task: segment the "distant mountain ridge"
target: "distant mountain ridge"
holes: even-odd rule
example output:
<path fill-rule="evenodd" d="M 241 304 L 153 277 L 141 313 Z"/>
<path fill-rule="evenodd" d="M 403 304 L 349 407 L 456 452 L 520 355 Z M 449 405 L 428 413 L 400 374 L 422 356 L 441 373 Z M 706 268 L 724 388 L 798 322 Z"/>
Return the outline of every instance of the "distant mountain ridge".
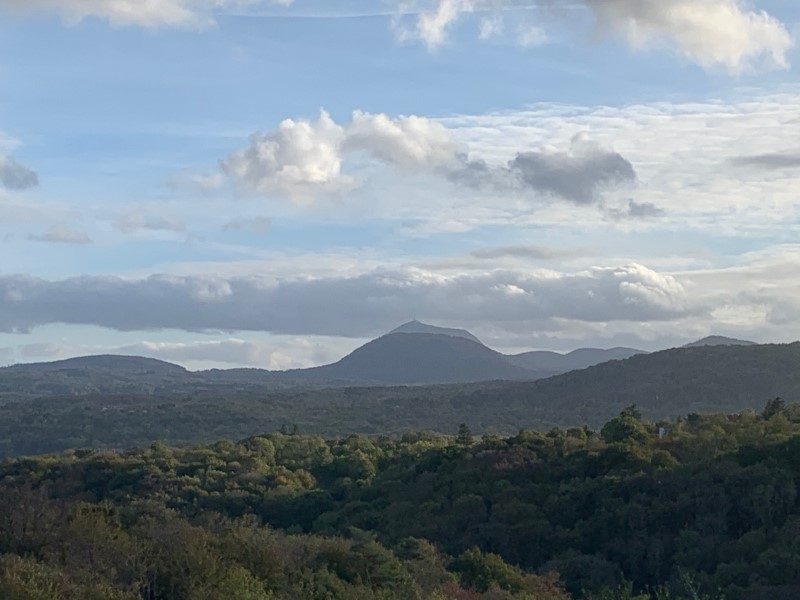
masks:
<path fill-rule="evenodd" d="M 556 374 L 585 368 L 612 360 L 623 360 L 638 354 L 646 354 L 647 352 L 631 348 L 616 347 L 611 349 L 581 348 L 565 354 L 549 351 L 532 351 L 510 356 L 509 358 L 513 364 L 525 368 L 535 370 L 550 371 Z"/>
<path fill-rule="evenodd" d="M 716 335 L 712 335 L 690 343 L 683 346 L 685 348 L 709 346 L 748 346 L 757 345 L 757 343 L 755 342 L 722 336 Z"/>
<path fill-rule="evenodd" d="M 633 348 L 619 347 L 607 349 L 581 348 L 565 354 L 548 351 L 534 351 L 513 355 L 505 355 L 482 344 L 478 338 L 464 329 L 440 327 L 414 320 L 404 324 L 362 346 L 335 363 L 311 368 L 276 371 L 254 368 L 220 369 L 192 372 L 180 366 L 152 358 L 110 355 L 79 357 L 47 363 L 32 363 L 0 368 L 0 397 L 38 397 L 50 395 L 77 395 L 97 393 L 126 393 L 167 394 L 187 389 L 222 390 L 235 386 L 239 389 L 261 388 L 278 389 L 297 387 L 388 385 L 423 385 L 505 380 L 510 381 L 538 380 L 612 361 L 623 361 L 647 352 Z M 743 345 L 754 343 L 720 336 L 712 336 L 689 344 L 685 348 Z"/>

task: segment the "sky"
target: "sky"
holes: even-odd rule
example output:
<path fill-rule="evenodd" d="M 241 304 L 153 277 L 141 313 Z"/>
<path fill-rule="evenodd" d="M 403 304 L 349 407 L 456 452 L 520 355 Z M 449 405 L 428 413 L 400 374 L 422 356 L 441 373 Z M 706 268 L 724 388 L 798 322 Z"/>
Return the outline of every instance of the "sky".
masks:
<path fill-rule="evenodd" d="M 625 345 L 653 351 L 715 333 L 769 343 L 800 339 L 800 49 L 800 4 L 789 0 L 0 0 L 0 364 L 52 360 L 85 354 L 118 353 L 152 356 L 194 368 L 254 366 L 279 370 L 328 363 L 411 318 L 468 330 L 503 352 Z"/>

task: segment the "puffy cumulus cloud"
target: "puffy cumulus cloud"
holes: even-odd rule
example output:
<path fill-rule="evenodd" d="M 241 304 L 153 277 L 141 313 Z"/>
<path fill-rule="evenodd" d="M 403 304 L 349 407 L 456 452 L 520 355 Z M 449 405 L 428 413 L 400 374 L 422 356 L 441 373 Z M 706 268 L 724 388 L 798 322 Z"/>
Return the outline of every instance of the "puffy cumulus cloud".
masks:
<path fill-rule="evenodd" d="M 0 155 L 0 183 L 4 187 L 10 190 L 22 190 L 34 187 L 38 185 L 39 181 L 37 173 L 28 167 L 19 163 L 12 158 Z"/>
<path fill-rule="evenodd" d="M 579 204 L 589 204 L 599 202 L 602 191 L 609 187 L 636 181 L 636 173 L 632 164 L 620 154 L 588 139 L 586 133 L 580 133 L 573 137 L 568 152 L 549 147 L 535 151 L 520 152 L 503 167 L 492 167 L 482 160 L 463 160 L 461 165 L 447 171 L 448 177 L 456 182 L 478 187 L 490 184 L 500 188 L 535 192 L 539 194 L 567 200 Z"/>
<path fill-rule="evenodd" d="M 633 165 L 620 154 L 591 141 L 585 133 L 575 135 L 567 152 L 545 146 L 540 150 L 519 152 L 504 166 L 493 166 L 480 158 L 470 159 L 466 145 L 455 141 L 452 131 L 438 121 L 418 116 L 390 116 L 354 111 L 350 123 L 338 124 L 323 110 L 317 122 L 284 120 L 274 133 L 253 136 L 249 147 L 222 161 L 222 170 L 242 187 L 259 192 L 283 192 L 296 200 L 310 200 L 317 194 L 351 188 L 356 184 L 355 179 L 342 173 L 346 159 L 365 155 L 368 159 L 399 170 L 442 177 L 452 182 L 477 188 L 494 187 L 506 191 L 534 192 L 539 195 L 564 199 L 580 204 L 597 203 L 604 188 L 637 180 Z"/>
<path fill-rule="evenodd" d="M 794 42 L 784 24 L 764 11 L 748 9 L 740 0 L 579 0 L 578 4 L 591 12 L 600 27 L 623 37 L 635 50 L 655 45 L 665 45 L 703 67 L 721 66 L 736 74 L 754 65 L 783 68 L 788 67 L 786 55 Z M 516 0 L 437 0 L 433 8 L 419 13 L 412 29 L 395 26 L 401 39 L 419 39 L 430 48 L 437 48 L 446 42 L 448 29 L 465 13 L 529 7 L 549 9 L 574 8 L 576 3 L 563 0 L 532 0 L 522 3 Z M 502 29 L 500 17 L 490 20 L 484 17 L 479 25 L 480 37 L 486 39 Z M 520 34 L 518 41 L 521 45 L 535 45 L 546 40 L 546 32 L 534 26 L 528 35 Z M 569 11 L 553 10 L 552 15 L 570 15 Z"/>
<path fill-rule="evenodd" d="M 500 271 L 487 273 L 448 275 L 413 268 L 371 271 L 357 276 L 270 280 L 254 277 L 227 278 L 158 276 L 134 280 L 106 277 L 81 277 L 52 281 L 23 276 L 0 277 L 0 331 L 23 332 L 40 325 L 55 323 L 94 325 L 125 331 L 168 328 L 192 331 L 233 330 L 266 331 L 279 334 L 308 334 L 358 337 L 383 331 L 387 326 L 415 316 L 434 320 L 462 322 L 499 320 L 509 322 L 539 319 L 575 319 L 588 322 L 670 320 L 700 309 L 691 304 L 681 283 L 671 276 L 657 273 L 638 264 L 599 268 L 573 273 Z"/>
<path fill-rule="evenodd" d="M 345 129 L 333 121 L 329 114 L 323 110 L 316 121 L 285 119 L 275 131 L 267 134 L 253 134 L 248 147 L 231 155 L 221 162 L 222 169 L 230 178 L 243 187 L 256 192 L 267 193 L 277 192 L 287 194 L 295 200 L 308 200 L 321 191 L 338 191 L 353 187 L 353 179 L 342 174 L 342 145 L 345 140 Z"/>
<path fill-rule="evenodd" d="M 386 115 L 355 111 L 350 122 L 343 125 L 336 123 L 326 111 L 322 110 L 317 121 L 285 119 L 271 134 L 253 134 L 248 147 L 231 155 L 221 162 L 222 169 L 234 182 L 251 191 L 265 193 L 282 193 L 297 201 L 307 201 L 322 193 L 335 193 L 350 189 L 356 185 L 355 178 L 342 173 L 343 162 L 348 155 L 365 154 L 369 158 L 400 169 L 430 168 L 456 161 L 457 146 L 450 138 L 448 131 L 440 124 L 427 118 L 414 116 L 391 118 Z"/>
<path fill-rule="evenodd" d="M 214 12 L 218 10 L 241 8 L 248 5 L 269 4 L 289 6 L 294 0 L 0 0 L 0 10 L 9 14 L 34 15 L 40 14 L 57 16 L 71 23 L 76 23 L 90 17 L 102 19 L 109 22 L 113 26 L 135 26 L 148 28 L 175 27 L 204 28 L 214 24 Z"/>
<path fill-rule="evenodd" d="M 456 161 L 460 148 L 452 139 L 449 131 L 441 124 L 428 118 L 416 116 L 403 116 L 393 119 L 384 114 L 371 114 L 360 111 L 355 111 L 346 132 L 345 150 L 363 151 L 378 160 L 390 165 L 411 169 L 423 167 L 432 167 L 449 165 Z"/>
<path fill-rule="evenodd" d="M 45 232 L 41 234 L 33 234 L 29 235 L 29 240 L 33 241 L 64 244 L 79 245 L 83 245 L 88 244 L 92 241 L 85 232 L 65 226 L 53 226 Z"/>
<path fill-rule="evenodd" d="M 786 55 L 793 43 L 790 33 L 781 22 L 763 11 L 749 10 L 738 0 L 584 0 L 595 14 L 601 25 L 624 36 L 634 48 L 646 47 L 661 40 L 674 46 L 680 53 L 703 67 L 722 66 L 733 72 L 739 72 L 758 61 L 770 67 L 784 68 L 788 66 Z"/>

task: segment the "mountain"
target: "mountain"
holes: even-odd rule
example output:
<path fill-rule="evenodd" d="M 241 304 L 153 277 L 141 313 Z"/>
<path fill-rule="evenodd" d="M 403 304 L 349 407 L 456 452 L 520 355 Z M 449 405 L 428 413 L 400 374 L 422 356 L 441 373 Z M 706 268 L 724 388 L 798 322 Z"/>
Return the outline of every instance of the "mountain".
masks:
<path fill-rule="evenodd" d="M 81 395 L 93 393 L 178 393 L 188 389 L 243 389 L 256 387 L 275 389 L 290 387 L 399 384 L 436 384 L 499 380 L 529 380 L 552 375 L 554 371 L 546 369 L 528 369 L 511 363 L 506 356 L 483 345 L 475 336 L 464 330 L 438 327 L 415 321 L 411 321 L 361 347 L 335 363 L 314 368 L 273 371 L 261 369 L 214 369 L 194 373 L 174 364 L 147 358 L 105 355 L 76 358 L 48 363 L 23 364 L 0 369 L 0 395 L 19 397 L 58 395 Z"/>
<path fill-rule="evenodd" d="M 768 400 L 779 396 L 786 401 L 800 401 L 800 343 L 778 345 L 712 346 L 673 349 L 614 361 L 536 381 L 498 381 L 442 385 L 381 387 L 311 386 L 282 388 L 234 382 L 211 384 L 204 374 L 173 387 L 166 385 L 116 393 L 53 394 L 32 388 L 33 396 L 0 394 L 0 458 L 57 451 L 75 447 L 124 448 L 159 440 L 188 445 L 223 439 L 238 439 L 296 424 L 302 432 L 340 437 L 355 433 L 375 435 L 422 430 L 454 433 L 463 422 L 477 434 L 490 428 L 502 433 L 515 433 L 521 429 L 547 431 L 554 427 L 600 426 L 633 403 L 648 417 L 656 419 L 687 415 L 694 422 L 693 413 L 738 413 L 747 409 L 761 411 Z M 725 431 L 730 418 L 720 416 L 711 436 Z M 396 343 L 396 339 L 375 341 L 378 347 Z M 6 388 L 7 376 L 2 375 L 0 381 Z"/>
<path fill-rule="evenodd" d="M 362 346 L 339 361 L 330 365 L 304 370 L 304 374 L 327 380 L 367 381 L 396 384 L 450 383 L 496 380 L 512 380 L 533 379 L 550 374 L 530 370 L 511 364 L 506 356 L 493 350 L 474 340 L 472 336 L 432 333 L 402 333 L 392 332 Z"/>
<path fill-rule="evenodd" d="M 712 335 L 714 336 L 709 336 L 683 346 L 685 348 L 711 346 L 747 346 L 758 345 L 754 342 L 721 336 Z"/>
<path fill-rule="evenodd" d="M 467 330 L 461 329 L 439 327 L 423 323 L 417 320 L 413 320 L 402 325 L 389 332 L 389 334 L 401 333 L 424 334 L 436 334 L 445 335 L 467 339 L 479 344 L 483 343 Z"/>
<path fill-rule="evenodd" d="M 71 396 L 98 393 L 153 393 L 160 390 L 178 388 L 192 381 L 196 376 L 178 365 L 150 358 L 132 356 L 98 355 L 41 363 L 21 364 L 0 368 L 0 397 L 18 397 L 67 395 Z"/>
<path fill-rule="evenodd" d="M 578 369 L 582 369 L 612 360 L 623 360 L 635 355 L 647 353 L 643 351 L 631 348 L 617 347 L 609 349 L 581 348 L 565 354 L 548 351 L 534 351 L 508 356 L 509 360 L 514 364 L 520 367 L 537 371 L 547 371 L 558 374 Z"/>
<path fill-rule="evenodd" d="M 185 368 L 171 363 L 151 358 L 136 356 L 110 355 L 95 355 L 93 356 L 77 357 L 58 361 L 21 364 L 4 368 L 22 371 L 29 371 L 52 372 L 56 371 L 69 372 L 86 372 L 90 371 L 122 373 L 132 375 L 181 375 L 188 372 Z M 1 373 L 5 369 L 0 369 Z"/>

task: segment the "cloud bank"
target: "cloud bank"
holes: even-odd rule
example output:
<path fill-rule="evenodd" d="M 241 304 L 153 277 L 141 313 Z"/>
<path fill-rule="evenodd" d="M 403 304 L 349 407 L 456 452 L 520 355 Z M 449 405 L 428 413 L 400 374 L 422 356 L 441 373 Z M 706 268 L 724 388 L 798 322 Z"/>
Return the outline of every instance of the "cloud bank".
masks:
<path fill-rule="evenodd" d="M 155 276 L 134 280 L 111 277 L 84 276 L 54 281 L 25 276 L 0 276 L 0 332 L 26 332 L 38 326 L 53 323 L 94 325 L 125 331 L 171 328 L 192 331 L 261 331 L 279 334 L 308 334 L 359 337 L 383 331 L 387 326 L 413 317 L 449 321 L 522 321 L 561 318 L 592 322 L 613 321 L 668 320 L 692 313 L 684 287 L 675 279 L 634 263 L 625 266 L 597 268 L 574 273 L 547 271 L 532 273 L 508 271 L 448 276 L 418 269 L 378 270 L 351 277 L 270 280 L 254 277 Z"/>

